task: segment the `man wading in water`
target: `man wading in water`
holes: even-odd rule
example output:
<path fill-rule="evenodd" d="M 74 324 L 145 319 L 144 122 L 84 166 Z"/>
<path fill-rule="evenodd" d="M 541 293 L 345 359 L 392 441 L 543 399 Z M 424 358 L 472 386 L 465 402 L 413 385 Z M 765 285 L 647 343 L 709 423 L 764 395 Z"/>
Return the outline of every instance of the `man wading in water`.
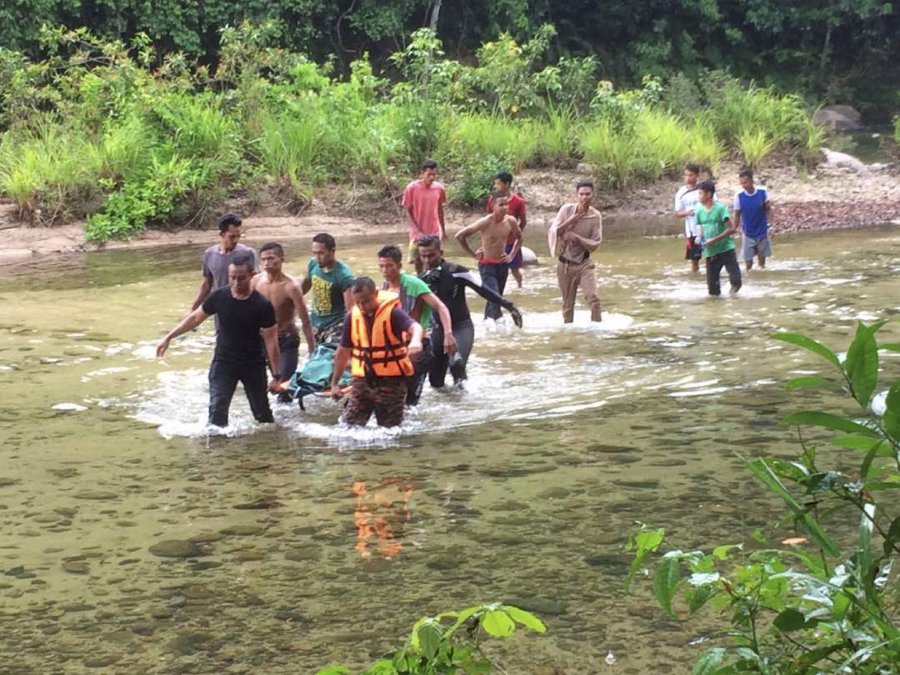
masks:
<path fill-rule="evenodd" d="M 219 235 L 220 239 L 219 243 L 205 250 L 202 263 L 202 282 L 195 298 L 191 305 L 191 312 L 197 309 L 211 292 L 229 285 L 228 276 L 228 269 L 233 260 L 235 255 L 241 252 L 249 253 L 253 259 L 251 272 L 255 272 L 257 268 L 256 259 L 256 252 L 251 248 L 239 243 L 242 233 L 242 220 L 236 213 L 227 213 L 220 218 L 218 222 Z"/>
<path fill-rule="evenodd" d="M 564 323 L 572 323 L 574 319 L 574 310 L 577 288 L 581 287 L 582 293 L 590 308 L 592 321 L 601 322 L 601 305 L 597 292 L 595 265 L 591 259 L 591 253 L 599 247 L 602 241 L 602 215 L 591 204 L 593 197 L 593 183 L 588 180 L 577 183 L 577 202 L 562 205 L 548 233 L 548 239 L 551 255 L 558 256 L 557 274 L 559 287 L 562 294 L 562 311 Z"/>
<path fill-rule="evenodd" d="M 267 396 L 266 353 L 274 377 L 267 387 L 274 392 L 279 390 L 280 358 L 275 311 L 271 303 L 251 286 L 254 264 L 252 253 L 241 251 L 236 254 L 228 269 L 229 286 L 215 290 L 203 301 L 202 305 L 187 316 L 159 342 L 156 351 L 158 357 L 162 357 L 168 349 L 171 340 L 195 328 L 211 315 L 218 317 L 215 352 L 209 371 L 210 404 L 208 421 L 212 426 L 227 427 L 230 404 L 238 382 L 242 383 L 254 417 L 259 422 L 270 423 L 274 421 Z"/>
<path fill-rule="evenodd" d="M 344 322 L 340 346 L 335 355 L 331 392 L 333 397 L 340 398 L 342 394 L 339 381 L 349 361 L 353 378 L 352 387 L 343 418 L 350 425 L 365 426 L 374 411 L 378 425 L 384 427 L 398 426 L 402 423 L 407 392 L 407 378 L 413 375 L 414 369 L 411 360 L 422 351 L 422 327 L 401 309 L 398 296 L 390 291 L 377 291 L 374 281 L 368 277 L 357 278 L 352 287 L 354 306 Z"/>
<path fill-rule="evenodd" d="M 516 306 L 495 292 L 482 286 L 467 268 L 444 260 L 441 242 L 438 237 L 429 236 L 418 239 L 418 251 L 425 269 L 421 276 L 435 294 L 447 307 L 451 314 L 452 330 L 457 346 L 457 352 L 452 356 L 444 350 L 443 326 L 435 326 L 432 333 L 432 346 L 434 358 L 429 371 L 429 380 L 432 387 L 439 388 L 444 386 L 448 367 L 456 385 L 462 388 L 467 375 L 466 365 L 474 343 L 474 330 L 465 296 L 465 288 L 469 287 L 488 301 L 496 303 L 510 312 L 516 325 L 522 327 L 522 316 Z"/>
<path fill-rule="evenodd" d="M 495 191 L 493 195 L 493 212 L 461 230 L 455 236 L 462 248 L 477 260 L 483 287 L 503 296 L 509 272 L 509 264 L 516 256 L 521 245 L 521 235 L 516 218 L 508 214 L 509 196 Z M 500 305 L 489 301 L 485 308 L 485 318 L 497 320 L 501 319 L 502 313 Z M 468 242 L 468 238 L 478 232 L 481 236 L 481 247 L 473 252 Z M 506 253 L 506 244 L 508 239 L 514 240 L 511 250 Z"/>
<path fill-rule="evenodd" d="M 274 307 L 278 329 L 278 340 L 281 362 L 279 378 L 282 382 L 290 380 L 298 367 L 300 339 L 296 324 L 295 317 L 299 317 L 309 354 L 313 354 L 315 343 L 309 315 L 303 299 L 299 284 L 294 278 L 283 273 L 284 251 L 279 243 L 267 243 L 260 248 L 260 259 L 263 270 L 252 279 L 252 288 L 264 296 Z M 279 395 L 279 401 L 289 403 L 292 399 L 290 395 L 284 392 Z"/>
<path fill-rule="evenodd" d="M 319 233 L 313 237 L 312 244 L 313 257 L 308 262 L 307 273 L 301 284 L 301 290 L 304 295 L 312 289 L 311 316 L 317 344 L 337 342 L 343 321 L 354 301 L 350 290 L 354 280 L 352 270 L 344 263 L 336 259 L 336 243 L 334 237 L 326 233 Z"/>

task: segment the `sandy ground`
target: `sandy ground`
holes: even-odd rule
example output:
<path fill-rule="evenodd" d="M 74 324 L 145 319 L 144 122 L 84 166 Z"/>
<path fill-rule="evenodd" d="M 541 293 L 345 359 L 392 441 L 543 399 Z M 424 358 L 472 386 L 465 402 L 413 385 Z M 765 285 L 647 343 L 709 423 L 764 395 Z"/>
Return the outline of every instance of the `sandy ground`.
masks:
<path fill-rule="evenodd" d="M 900 166 L 894 164 L 858 173 L 851 169 L 822 165 L 805 175 L 792 166 L 758 171 L 757 183 L 768 186 L 776 207 L 773 228 L 783 232 L 859 227 L 900 221 Z M 402 234 L 405 230 L 399 205 L 391 199 L 369 204 L 354 202 L 351 209 L 326 198 L 316 201 L 300 215 L 293 215 L 275 204 L 265 205 L 252 213 L 243 212 L 248 237 L 255 241 L 298 239 L 326 230 L 339 238 L 372 234 Z M 81 223 L 52 227 L 30 227 L 18 219 L 14 205 L 0 201 L 0 266 L 23 261 L 35 255 L 74 253 L 98 248 L 84 241 Z M 642 219 L 655 222 L 655 234 L 678 234 L 681 228 L 676 218 L 669 216 L 678 180 L 666 179 L 651 185 L 599 192 L 596 202 L 610 224 L 620 221 L 628 227 Z M 528 201 L 530 226 L 546 227 L 560 205 L 573 198 L 574 185 L 580 175 L 570 170 L 526 170 L 517 177 L 518 187 Z M 203 230 L 196 229 L 167 232 L 154 230 L 128 241 L 108 242 L 105 249 L 134 248 L 215 242 L 214 227 Z M 717 172 L 718 197 L 729 202 L 738 187 L 737 164 L 724 164 Z M 447 215 L 448 229 L 455 230 L 472 221 L 479 213 L 476 209 L 451 206 Z"/>

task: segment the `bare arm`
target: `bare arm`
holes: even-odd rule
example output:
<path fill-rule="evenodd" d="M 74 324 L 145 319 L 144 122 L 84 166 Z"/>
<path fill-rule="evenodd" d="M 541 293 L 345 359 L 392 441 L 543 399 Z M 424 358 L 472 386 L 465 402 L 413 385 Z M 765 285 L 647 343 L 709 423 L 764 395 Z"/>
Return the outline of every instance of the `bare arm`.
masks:
<path fill-rule="evenodd" d="M 312 284 L 311 280 L 309 276 L 305 276 L 300 283 L 300 290 L 303 295 L 305 295 L 310 291 Z"/>
<path fill-rule="evenodd" d="M 203 276 L 203 278 L 197 294 L 191 305 L 191 312 L 197 310 L 212 290 L 213 281 L 212 277 Z"/>
<path fill-rule="evenodd" d="M 280 371 L 280 352 L 278 344 L 278 336 L 277 323 L 262 329 L 261 333 L 264 341 L 270 367 L 273 376 L 270 385 L 270 390 L 274 391 L 279 383 L 278 379 Z"/>
<path fill-rule="evenodd" d="M 335 354 L 332 378 L 331 383 L 332 396 L 338 398 L 341 394 L 339 384 L 340 380 L 350 361 L 352 351 L 351 348 L 339 346 Z"/>
<path fill-rule="evenodd" d="M 346 311 L 349 312 L 352 310 L 355 304 L 352 293 L 352 287 L 348 287 L 343 293 L 343 297 Z"/>
<path fill-rule="evenodd" d="M 469 237 L 476 233 L 483 231 L 488 221 L 488 218 L 482 218 L 458 231 L 455 236 L 463 250 L 476 259 L 480 258 L 470 246 L 467 241 Z"/>
<path fill-rule="evenodd" d="M 766 201 L 764 205 L 765 213 L 770 230 L 773 226 L 773 220 L 774 214 L 771 201 Z"/>
<path fill-rule="evenodd" d="M 513 303 L 491 289 L 486 288 L 480 284 L 472 277 L 471 273 L 456 273 L 452 275 L 480 295 L 485 300 L 498 304 L 505 309 L 510 312 L 517 326 L 521 327 L 522 323 L 521 313 Z"/>
<path fill-rule="evenodd" d="M 452 319 L 448 309 L 444 303 L 433 293 L 420 295 L 418 299 L 422 300 L 431 307 L 438 317 L 443 330 L 444 340 L 444 353 L 449 355 L 457 352 L 457 344 L 452 332 Z"/>
<path fill-rule="evenodd" d="M 443 202 L 439 202 L 438 207 L 438 216 L 441 232 L 441 239 L 442 241 L 447 239 L 446 229 L 445 225 L 444 206 Z"/>
<path fill-rule="evenodd" d="M 412 214 L 412 205 L 404 207 L 404 211 L 408 225 L 409 225 L 410 229 L 416 233 L 416 238 L 419 238 L 420 236 L 424 236 L 424 233 L 416 222 Z M 441 216 L 442 229 L 443 227 L 443 221 Z"/>
<path fill-rule="evenodd" d="M 422 327 L 418 322 L 414 321 L 409 329 L 410 339 L 407 348 L 408 356 L 414 357 L 421 353 L 423 348 L 422 341 L 424 332 Z"/>
<path fill-rule="evenodd" d="M 162 357 L 167 350 L 172 339 L 192 330 L 201 324 L 209 315 L 204 312 L 201 308 L 197 308 L 182 319 L 158 344 L 156 350 L 157 357 Z"/>
<path fill-rule="evenodd" d="M 509 253 L 505 254 L 503 258 L 504 262 L 510 263 L 516 256 L 521 248 L 522 242 L 522 234 L 520 226 L 518 222 L 515 218 L 511 218 L 511 231 L 515 236 L 515 240 Z"/>
<path fill-rule="evenodd" d="M 733 213 L 734 227 L 736 232 L 740 228 L 741 218 L 741 210 L 734 210 Z"/>
<path fill-rule="evenodd" d="M 303 333 L 307 343 L 309 353 L 312 354 L 315 348 L 315 340 L 307 307 L 306 307 L 299 284 L 296 282 L 290 285 L 290 296 L 294 304 L 298 318 L 300 319 Z"/>

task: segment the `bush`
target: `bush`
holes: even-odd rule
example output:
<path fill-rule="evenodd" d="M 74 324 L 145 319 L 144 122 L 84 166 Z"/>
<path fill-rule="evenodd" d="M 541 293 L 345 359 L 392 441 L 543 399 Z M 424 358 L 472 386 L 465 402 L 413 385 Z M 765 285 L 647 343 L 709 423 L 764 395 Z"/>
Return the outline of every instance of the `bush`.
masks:
<path fill-rule="evenodd" d="M 824 411 L 794 412 L 781 420 L 787 424 L 816 427 L 839 433 L 834 445 L 863 457 L 856 472 L 827 467 L 823 451 L 801 439 L 802 455 L 794 462 L 762 457 L 748 462 L 751 473 L 786 505 L 788 515 L 804 530 L 805 537 L 794 538 L 746 552 L 741 544 L 719 546 L 710 552 L 672 550 L 662 556 L 653 579 L 654 594 L 662 608 L 673 618 L 680 609 L 677 599 L 682 595 L 690 615 L 707 605 L 729 614 L 729 627 L 717 634 L 724 644 L 708 649 L 696 663 L 693 673 L 754 673 L 793 674 L 832 672 L 889 675 L 900 662 L 900 627 L 896 622 L 897 576 L 893 566 L 900 549 L 900 516 L 896 491 L 900 489 L 900 379 L 894 379 L 888 390 L 879 394 L 879 348 L 875 335 L 885 322 L 869 326 L 860 323 L 849 349 L 841 355 L 808 337 L 787 333 L 776 334 L 774 338 L 806 349 L 827 361 L 832 377 L 806 375 L 789 380 L 787 388 L 821 387 L 844 390 L 855 403 L 856 411 L 848 415 Z M 644 529 L 632 537 L 629 546 L 637 551 L 625 586 L 629 584 L 646 559 L 663 545 L 664 531 Z M 900 353 L 900 344 L 884 344 L 880 349 Z"/>

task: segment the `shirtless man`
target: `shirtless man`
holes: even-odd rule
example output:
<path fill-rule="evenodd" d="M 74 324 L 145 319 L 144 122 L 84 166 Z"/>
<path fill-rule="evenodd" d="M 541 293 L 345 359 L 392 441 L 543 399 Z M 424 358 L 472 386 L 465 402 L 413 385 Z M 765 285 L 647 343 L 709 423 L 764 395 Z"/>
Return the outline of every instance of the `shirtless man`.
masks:
<path fill-rule="evenodd" d="M 260 259 L 263 271 L 252 278 L 251 287 L 265 297 L 274 307 L 278 332 L 278 340 L 281 357 L 279 379 L 283 382 L 290 380 L 297 368 L 300 339 L 294 317 L 299 316 L 310 355 L 316 346 L 308 312 L 302 296 L 299 283 L 293 278 L 283 273 L 284 251 L 279 243 L 268 243 L 260 248 Z M 281 402 L 290 402 L 291 398 L 289 394 L 283 393 L 278 396 Z"/>
<path fill-rule="evenodd" d="M 509 271 L 508 263 L 515 258 L 521 246 L 521 234 L 517 219 L 508 214 L 509 197 L 506 193 L 496 192 L 492 194 L 493 202 L 493 212 L 459 231 L 455 236 L 462 248 L 478 261 L 478 269 L 484 287 L 503 295 Z M 489 301 L 485 308 L 485 318 L 500 319 L 502 315 L 501 306 Z M 467 239 L 476 233 L 481 233 L 481 247 L 473 252 Z M 506 252 L 507 238 L 515 239 L 510 251 Z"/>

